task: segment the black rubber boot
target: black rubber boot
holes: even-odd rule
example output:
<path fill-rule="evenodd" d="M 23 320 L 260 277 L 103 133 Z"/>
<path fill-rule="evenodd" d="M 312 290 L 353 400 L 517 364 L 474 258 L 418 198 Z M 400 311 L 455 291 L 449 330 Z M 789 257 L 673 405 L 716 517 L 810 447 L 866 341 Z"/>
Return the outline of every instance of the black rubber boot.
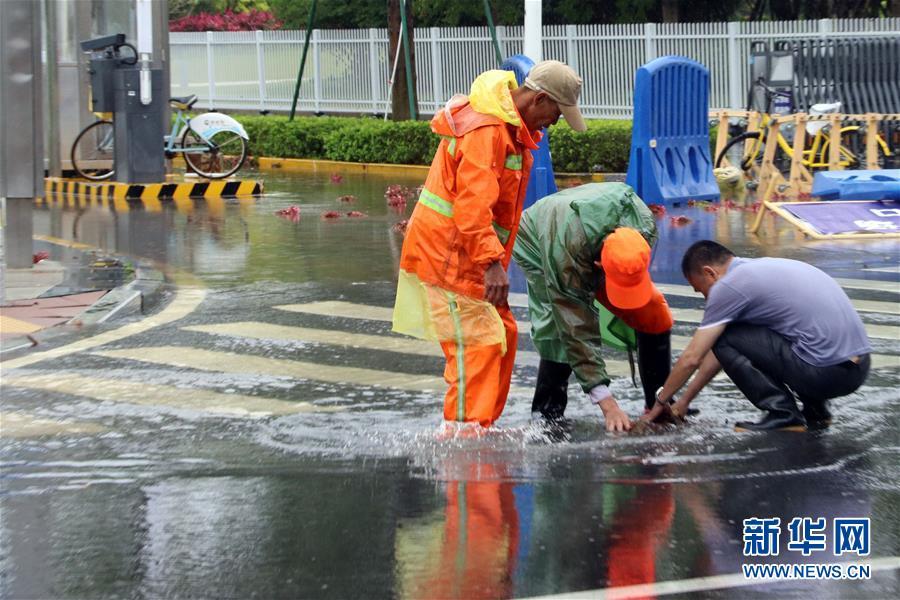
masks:
<path fill-rule="evenodd" d="M 638 368 L 645 399 L 645 407 L 649 410 L 655 405 L 655 393 L 665 382 L 671 370 L 671 331 L 660 334 L 651 334 L 636 332 L 638 355 Z"/>
<path fill-rule="evenodd" d="M 824 429 L 831 425 L 832 419 L 832 415 L 828 407 L 828 400 L 817 401 L 800 398 L 803 405 L 802 413 L 807 423 L 808 429 Z"/>
<path fill-rule="evenodd" d="M 726 373 L 735 384 L 756 407 L 769 413 L 758 422 L 738 422 L 735 426 L 736 431 L 768 431 L 775 430 L 806 431 L 806 422 L 799 410 L 792 393 L 783 383 L 776 381 L 755 366 L 747 357 L 740 353 L 727 341 L 728 335 L 724 333 L 714 345 L 713 351 Z"/>
<path fill-rule="evenodd" d="M 737 422 L 735 425 L 735 431 L 799 431 L 797 432 L 808 431 L 804 422 L 788 414 L 777 411 L 769 411 L 761 420 L 755 423 L 747 421 L 743 422 Z"/>
<path fill-rule="evenodd" d="M 535 392 L 532 404 L 532 414 L 538 413 L 545 419 L 549 421 L 557 421 L 563 419 L 567 401 L 567 394 L 568 380 L 573 369 L 567 364 L 540 359 Z"/>

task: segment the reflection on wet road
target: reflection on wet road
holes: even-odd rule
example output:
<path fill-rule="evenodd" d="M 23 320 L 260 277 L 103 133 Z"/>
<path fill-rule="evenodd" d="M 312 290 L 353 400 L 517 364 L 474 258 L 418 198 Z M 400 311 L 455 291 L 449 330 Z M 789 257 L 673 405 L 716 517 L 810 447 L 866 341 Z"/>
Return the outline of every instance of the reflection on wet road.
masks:
<path fill-rule="evenodd" d="M 663 582 L 682 582 L 668 592 L 693 597 L 896 597 L 900 592 L 900 570 L 883 561 L 868 581 L 766 583 L 746 587 L 732 577 L 742 569 L 742 520 L 755 517 L 872 518 L 872 561 L 900 556 L 900 392 L 900 325 L 897 274 L 866 271 L 896 264 L 896 247 L 880 242 L 829 244 L 806 242 L 773 225 L 761 241 L 743 236 L 745 212 L 696 213 L 690 228 L 664 227 L 654 261 L 655 278 L 666 283 L 681 346 L 697 321 L 703 303 L 677 275 L 682 250 L 695 238 L 717 237 L 743 254 L 780 254 L 811 261 L 837 277 L 859 307 L 878 355 L 866 387 L 835 404 L 836 421 L 828 431 L 807 434 L 737 435 L 730 424 L 756 415 L 725 378 L 715 380 L 696 403 L 703 412 L 688 425 L 633 436 L 607 435 L 592 407 L 572 392 L 566 430 L 545 430 L 529 422 L 537 359 L 523 325 L 511 399 L 498 428 L 484 433 L 440 424 L 442 358 L 435 347 L 390 333 L 389 317 L 401 239 L 392 226 L 410 213 L 386 208 L 382 192 L 391 179 L 348 176 L 337 186 L 326 175 L 271 178 L 268 196 L 253 202 L 200 202 L 159 209 L 39 207 L 36 231 L 152 260 L 196 275 L 208 289 L 186 288 L 171 294 L 178 312 L 82 331 L 49 343 L 46 351 L 3 358 L 0 596 L 15 597 L 501 598 L 534 596 Z M 626 356 L 610 352 L 615 393 L 628 413 L 638 415 L 644 400 L 629 378 Z M 829 563 L 859 558 L 790 551 L 785 531 L 778 555 L 757 562 Z M 336 197 L 353 194 L 363 218 L 322 219 L 325 212 L 343 209 Z M 278 219 L 274 211 L 299 204 L 300 221 Z M 518 321 L 527 321 L 523 295 L 511 297 Z"/>

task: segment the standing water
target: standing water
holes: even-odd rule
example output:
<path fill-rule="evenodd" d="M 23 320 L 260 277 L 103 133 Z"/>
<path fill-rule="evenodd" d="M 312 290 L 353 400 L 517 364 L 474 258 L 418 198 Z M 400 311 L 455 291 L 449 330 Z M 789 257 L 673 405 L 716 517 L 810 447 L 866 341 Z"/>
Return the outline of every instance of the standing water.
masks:
<path fill-rule="evenodd" d="M 883 242 L 816 243 L 771 220 L 762 238 L 745 235 L 749 211 L 684 207 L 660 216 L 661 238 L 654 254 L 653 277 L 664 284 L 677 321 L 674 346 L 682 348 L 703 304 L 679 276 L 682 251 L 695 239 L 715 238 L 745 256 L 776 255 L 804 259 L 843 279 L 870 280 L 847 291 L 872 310 L 862 313 L 879 358 L 865 387 L 834 403 L 835 423 L 826 431 L 804 434 L 735 434 L 733 423 L 759 416 L 727 379 L 716 379 L 695 403 L 702 413 L 684 427 L 666 427 L 639 435 L 606 434 L 598 411 L 571 382 L 567 428 L 549 431 L 530 422 L 530 403 L 537 371 L 523 295 L 512 298 L 520 326 L 519 351 L 510 399 L 499 425 L 488 432 L 441 424 L 443 358 L 438 347 L 390 333 L 390 317 L 405 220 L 415 203 L 390 207 L 384 193 L 391 184 L 414 190 L 423 180 L 337 174 L 294 175 L 266 174 L 266 196 L 252 199 L 83 208 L 53 204 L 36 208 L 35 233 L 94 246 L 140 263 L 148 261 L 205 294 L 178 319 L 130 317 L 133 333 L 26 365 L 4 358 L 0 567 L 3 597 L 480 598 L 522 597 L 671 581 L 671 592 L 693 597 L 763 596 L 897 597 L 900 487 L 898 284 L 870 269 L 896 264 L 896 244 Z M 871 518 L 871 579 L 860 581 L 793 581 L 747 586 L 740 569 L 747 563 L 832 563 L 860 557 L 832 555 L 835 518 Z M 777 557 L 743 557 L 743 520 L 778 517 L 783 527 Z M 789 548 L 788 523 L 795 517 L 826 518 L 828 550 L 807 556 Z M 643 409 L 642 393 L 631 384 L 625 355 L 608 353 L 614 395 L 633 418 Z M 120 319 L 51 342 L 59 348 L 119 329 Z M 172 289 L 169 306 L 189 305 L 183 290 Z M 525 294 L 521 275 L 513 269 L 514 293 Z M 726 575 L 715 587 L 697 578 Z"/>

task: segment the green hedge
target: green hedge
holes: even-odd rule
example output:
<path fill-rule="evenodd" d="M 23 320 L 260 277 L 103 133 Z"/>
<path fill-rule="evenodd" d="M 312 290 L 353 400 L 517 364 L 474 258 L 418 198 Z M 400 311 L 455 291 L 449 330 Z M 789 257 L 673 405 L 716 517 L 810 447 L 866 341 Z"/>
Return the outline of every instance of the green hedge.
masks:
<path fill-rule="evenodd" d="M 554 170 L 558 172 L 623 172 L 627 170 L 631 141 L 632 121 L 612 120 L 588 120 L 588 129 L 584 132 L 576 132 L 562 122 L 549 128 L 549 140 Z"/>
<path fill-rule="evenodd" d="M 353 162 L 429 165 L 441 138 L 431 132 L 429 123 L 425 121 L 392 122 L 372 118 L 322 117 L 298 117 L 292 122 L 282 116 L 255 116 L 237 115 L 237 119 L 245 126 L 250 137 L 250 153 L 254 156 L 339 160 Z M 623 172 L 627 170 L 631 139 L 631 122 L 618 120 L 594 120 L 588 122 L 588 131 L 577 133 L 562 122 L 550 128 L 549 136 L 554 168 L 558 172 Z M 710 138 L 714 141 L 714 130 Z"/>

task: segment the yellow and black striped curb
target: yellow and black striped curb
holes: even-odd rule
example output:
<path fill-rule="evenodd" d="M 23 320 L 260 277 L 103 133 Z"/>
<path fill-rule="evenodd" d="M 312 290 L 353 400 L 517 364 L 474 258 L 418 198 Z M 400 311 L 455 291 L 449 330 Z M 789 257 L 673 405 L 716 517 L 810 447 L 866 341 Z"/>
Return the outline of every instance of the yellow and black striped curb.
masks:
<path fill-rule="evenodd" d="M 137 199 L 117 198 L 111 198 L 100 195 L 79 195 L 70 192 L 64 193 L 47 194 L 43 197 L 35 197 L 35 206 L 40 207 L 62 207 L 86 209 L 91 208 L 98 208 L 123 213 L 135 210 L 141 210 L 151 212 L 159 212 L 171 206 L 181 214 L 191 214 L 201 203 L 211 216 L 223 216 L 227 209 L 226 200 L 236 200 L 242 211 L 247 210 L 256 202 L 256 198 L 252 196 L 237 196 L 231 199 L 221 197 L 199 198 L 179 197 L 165 198 L 149 197 Z"/>
<path fill-rule="evenodd" d="M 208 198 L 228 198 L 260 195 L 263 191 L 263 183 L 259 180 L 226 180 L 187 182 L 175 182 L 140 184 L 130 184 L 114 182 L 95 182 L 62 178 L 48 177 L 45 181 L 45 191 L 48 196 L 64 196 L 70 194 L 94 199 L 131 200 Z"/>
<path fill-rule="evenodd" d="M 307 159 L 268 157 L 258 157 L 258 168 L 264 171 L 281 170 L 287 172 L 293 172 L 373 174 L 395 176 L 427 176 L 430 166 L 374 163 L 359 163 L 318 159 Z M 558 184 L 570 184 L 574 182 L 603 182 L 607 180 L 607 175 L 600 173 L 573 173 L 557 172 L 555 176 Z"/>

